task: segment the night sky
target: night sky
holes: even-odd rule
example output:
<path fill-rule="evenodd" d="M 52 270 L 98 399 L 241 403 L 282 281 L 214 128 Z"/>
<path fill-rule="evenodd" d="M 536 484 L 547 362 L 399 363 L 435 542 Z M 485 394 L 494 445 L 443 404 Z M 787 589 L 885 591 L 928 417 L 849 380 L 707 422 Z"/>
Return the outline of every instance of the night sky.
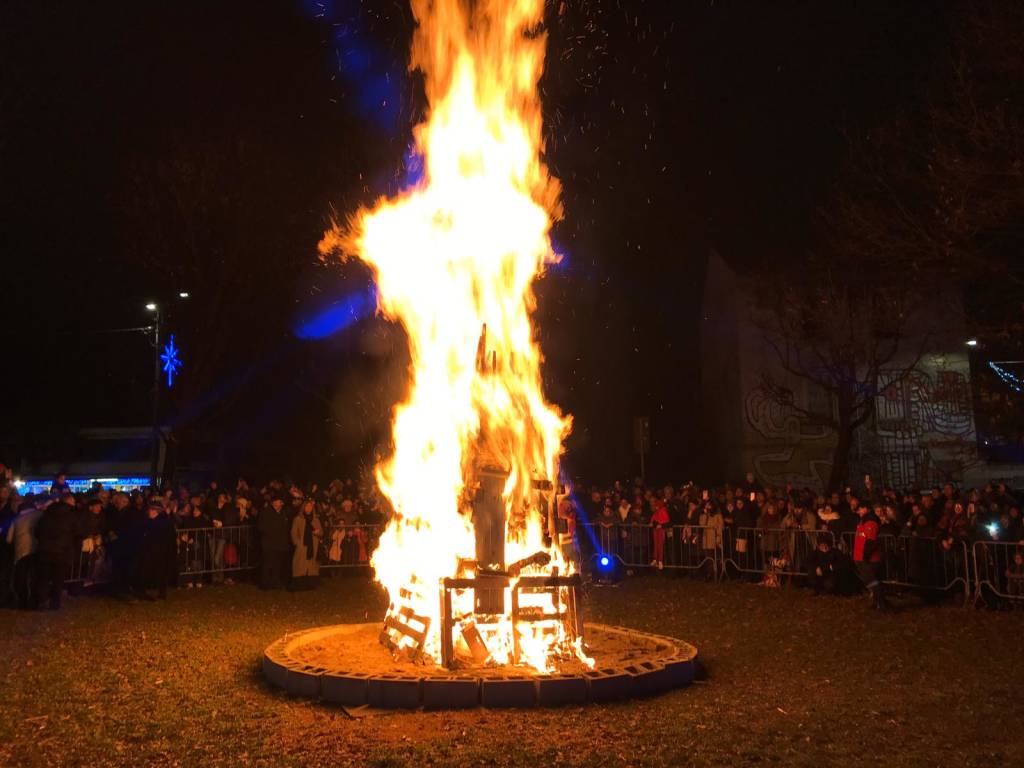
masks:
<path fill-rule="evenodd" d="M 402 2 L 13 2 L 0 8 L 0 244 L 6 288 L 2 302 L 4 418 L 0 427 L 1 461 L 73 451 L 70 437 L 79 427 L 148 424 L 153 354 L 142 332 L 106 333 L 149 324 L 144 302 L 159 299 L 189 367 L 166 406 L 165 418 L 182 435 L 220 444 L 225 469 L 308 478 L 355 470 L 387 430 L 387 412 L 404 385 L 401 333 L 371 316 L 366 277 L 358 265 L 320 264 L 314 247 L 329 222 L 403 183 L 411 129 L 423 107 L 417 80 L 404 69 L 413 20 Z M 694 407 L 699 390 L 698 326 L 704 259 L 712 247 L 737 266 L 800 258 L 813 236 L 812 221 L 840 170 L 847 142 L 942 83 L 936 61 L 948 35 L 943 4 L 931 2 L 548 2 L 548 64 L 543 82 L 549 166 L 564 184 L 565 217 L 554 233 L 565 260 L 538 283 L 540 333 L 550 397 L 576 417 L 567 460 L 571 473 L 606 478 L 636 473 L 630 423 L 639 414 L 653 419 L 653 476 L 680 481 L 704 470 Z M 336 332 L 322 339 L 322 311 L 342 308 Z"/>

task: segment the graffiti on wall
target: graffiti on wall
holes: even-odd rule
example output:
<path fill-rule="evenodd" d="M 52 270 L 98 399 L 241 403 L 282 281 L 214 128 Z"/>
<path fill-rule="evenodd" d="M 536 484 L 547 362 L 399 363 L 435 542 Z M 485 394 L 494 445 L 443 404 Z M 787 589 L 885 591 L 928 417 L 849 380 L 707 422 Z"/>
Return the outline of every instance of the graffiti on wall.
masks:
<path fill-rule="evenodd" d="M 961 479 L 967 469 L 977 462 L 972 396 L 968 375 L 962 370 L 938 369 L 883 373 L 877 391 L 874 420 L 863 429 L 850 461 L 852 474 L 871 473 L 892 487 L 903 488 Z M 836 435 L 829 427 L 814 423 L 758 386 L 749 390 L 744 400 L 745 417 L 749 432 L 744 447 L 744 460 L 763 482 L 824 487 L 831 468 Z M 813 407 L 805 393 L 799 404 L 803 408 Z"/>
<path fill-rule="evenodd" d="M 746 463 L 763 482 L 779 485 L 790 483 L 796 486 L 822 487 L 827 480 L 831 468 L 835 434 L 826 426 L 813 423 L 787 405 L 780 403 L 760 386 L 755 386 L 747 394 L 744 401 L 745 420 L 749 428 L 761 438 L 761 445 L 743 452 Z"/>
<path fill-rule="evenodd" d="M 972 396 L 968 375 L 962 370 L 938 369 L 932 371 L 916 370 L 904 376 L 891 372 L 883 374 L 875 404 L 876 409 L 874 427 L 863 439 L 862 461 L 874 468 L 887 484 L 901 488 L 961 480 L 967 468 L 977 462 L 977 455 Z"/>

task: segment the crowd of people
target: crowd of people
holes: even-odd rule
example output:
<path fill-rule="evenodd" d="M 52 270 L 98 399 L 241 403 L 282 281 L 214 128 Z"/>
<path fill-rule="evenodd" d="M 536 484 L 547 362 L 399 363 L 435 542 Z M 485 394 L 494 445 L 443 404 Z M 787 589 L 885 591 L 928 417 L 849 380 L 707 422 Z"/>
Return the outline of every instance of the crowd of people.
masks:
<path fill-rule="evenodd" d="M 907 556 L 905 579 L 932 587 L 936 569 L 956 574 L 969 567 L 964 552 L 977 541 L 1015 544 L 998 576 L 1008 596 L 1024 596 L 1024 528 L 1019 497 L 1003 484 L 989 484 L 983 488 L 962 490 L 949 483 L 937 488 L 900 491 L 879 487 L 866 475 L 860 488 L 849 487 L 827 495 L 804 488 L 764 486 L 749 472 L 742 482 L 702 488 L 692 483 L 648 489 L 640 481 L 591 487 L 579 486 L 560 517 L 585 523 L 590 535 L 575 534 L 581 548 L 611 553 L 631 562 L 656 568 L 714 562 L 705 552 L 722 551 L 724 560 L 742 577 L 745 571 L 753 571 L 769 585 L 779 583 L 778 572 L 797 574 L 818 592 L 850 591 L 843 573 L 855 573 L 872 594 L 876 607 L 887 607 L 880 580 L 891 542 L 901 546 Z"/>
<path fill-rule="evenodd" d="M 563 543 L 572 542 L 582 563 L 589 564 L 595 554 L 608 554 L 632 565 L 682 567 L 716 577 L 723 561 L 737 578 L 754 578 L 772 586 L 793 575 L 819 593 L 853 592 L 857 580 L 871 593 L 876 608 L 887 607 L 882 582 L 888 555 L 885 541 L 906 541 L 911 555 L 901 578 L 926 586 L 946 584 L 934 571 L 960 574 L 966 567 L 965 548 L 978 540 L 1016 543 L 1002 567 L 1001 585 L 1010 596 L 1024 596 L 1024 528 L 1019 497 L 1000 483 L 963 491 L 952 485 L 901 493 L 877 486 L 868 475 L 861 486 L 826 495 L 806 489 L 763 485 L 750 473 L 739 483 L 704 488 L 690 483 L 652 488 L 639 481 L 598 486 L 575 482 L 558 505 L 557 516 Z M 0 465 L 0 605 L 59 608 L 70 573 L 73 584 L 97 584 L 128 601 L 164 598 L 170 585 L 196 590 L 207 584 L 231 584 L 235 578 L 255 578 L 263 589 L 305 589 L 315 587 L 322 566 L 368 564 L 375 537 L 388 515 L 388 504 L 372 484 L 338 480 L 302 487 L 276 479 L 257 489 L 241 478 L 228 487 L 213 482 L 201 489 L 182 485 L 154 490 L 113 491 L 96 484 L 85 493 L 72 493 L 63 475 L 57 475 L 47 493 L 21 495 L 7 470 Z"/>
<path fill-rule="evenodd" d="M 110 490 L 97 483 L 85 493 L 72 493 L 63 475 L 58 475 L 46 493 L 21 495 L 6 469 L 0 467 L 0 605 L 15 605 L 21 609 L 59 608 L 65 587 L 95 584 L 128 601 L 165 598 L 168 587 L 201 588 L 206 584 L 233 584 L 235 578 L 255 578 L 264 589 L 309 589 L 316 585 L 321 565 L 368 563 L 372 542 L 369 535 L 385 518 L 380 494 L 349 481 L 335 480 L 324 488 L 314 484 L 304 487 L 275 480 L 257 489 L 241 478 L 228 488 L 213 482 L 201 489 L 180 486 L 160 489 Z"/>

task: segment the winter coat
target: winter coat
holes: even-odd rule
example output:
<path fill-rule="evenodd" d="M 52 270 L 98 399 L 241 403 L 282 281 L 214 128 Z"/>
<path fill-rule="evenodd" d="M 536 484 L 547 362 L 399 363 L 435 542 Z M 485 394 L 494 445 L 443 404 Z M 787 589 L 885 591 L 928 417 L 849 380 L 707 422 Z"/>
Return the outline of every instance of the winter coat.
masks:
<path fill-rule="evenodd" d="M 105 517 L 105 513 L 102 509 L 99 513 L 94 513 L 88 510 L 80 514 L 79 527 L 79 534 L 83 539 L 101 535 L 105 533 L 107 529 Z"/>
<path fill-rule="evenodd" d="M 139 565 L 144 587 L 157 587 L 173 582 L 177 574 L 177 535 L 173 518 L 169 514 L 161 513 L 157 517 L 148 519 L 143 528 L 139 554 Z"/>
<path fill-rule="evenodd" d="M 714 511 L 710 513 L 702 513 L 700 517 L 700 525 L 705 526 L 702 531 L 702 549 L 709 550 L 718 548 L 722 543 L 722 533 L 724 526 L 724 519 L 722 515 L 719 511 Z"/>
<path fill-rule="evenodd" d="M 21 511 L 8 531 L 8 542 L 13 546 L 15 562 L 34 553 L 36 549 L 35 529 L 43 513 L 41 509 L 32 508 Z"/>
<path fill-rule="evenodd" d="M 298 578 L 308 576 L 316 576 L 320 573 L 317 557 L 322 537 L 322 528 L 318 517 L 314 513 L 309 519 L 313 526 L 313 547 L 312 556 L 308 555 L 304 540 L 307 521 L 306 515 L 300 512 L 291 523 L 291 542 L 294 548 L 292 563 L 292 578 Z"/>
<path fill-rule="evenodd" d="M 666 526 L 670 522 L 670 518 L 667 507 L 663 504 L 660 504 L 655 507 L 650 519 L 651 526 Z"/>
<path fill-rule="evenodd" d="M 75 546 L 80 527 L 78 510 L 63 502 L 56 502 L 46 508 L 36 527 L 37 551 L 50 557 L 72 559 L 75 553 Z"/>
<path fill-rule="evenodd" d="M 781 519 L 777 514 L 769 515 L 766 513 L 762 513 L 757 520 L 757 528 L 762 529 L 761 534 L 761 549 L 766 552 L 775 553 L 781 549 L 781 534 L 779 530 L 781 523 Z"/>
<path fill-rule="evenodd" d="M 261 547 L 264 552 L 270 551 L 281 552 L 287 551 L 291 543 L 291 530 L 293 523 L 290 518 L 290 513 L 287 507 L 282 507 L 280 512 L 275 511 L 272 506 L 268 506 L 262 511 L 257 519 L 256 525 L 260 535 Z"/>

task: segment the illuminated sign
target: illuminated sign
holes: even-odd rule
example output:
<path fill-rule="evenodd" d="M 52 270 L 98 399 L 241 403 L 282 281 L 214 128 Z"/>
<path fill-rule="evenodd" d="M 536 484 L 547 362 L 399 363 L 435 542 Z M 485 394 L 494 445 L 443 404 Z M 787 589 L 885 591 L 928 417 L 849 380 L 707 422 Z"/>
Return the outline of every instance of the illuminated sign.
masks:
<path fill-rule="evenodd" d="M 136 476 L 116 477 L 101 477 L 67 476 L 65 481 L 72 493 L 84 493 L 89 491 L 94 483 L 98 483 L 108 490 L 127 491 L 149 487 L 151 480 L 147 477 Z M 52 476 L 44 478 L 31 478 L 15 480 L 14 484 L 21 495 L 48 493 L 53 482 Z"/>

